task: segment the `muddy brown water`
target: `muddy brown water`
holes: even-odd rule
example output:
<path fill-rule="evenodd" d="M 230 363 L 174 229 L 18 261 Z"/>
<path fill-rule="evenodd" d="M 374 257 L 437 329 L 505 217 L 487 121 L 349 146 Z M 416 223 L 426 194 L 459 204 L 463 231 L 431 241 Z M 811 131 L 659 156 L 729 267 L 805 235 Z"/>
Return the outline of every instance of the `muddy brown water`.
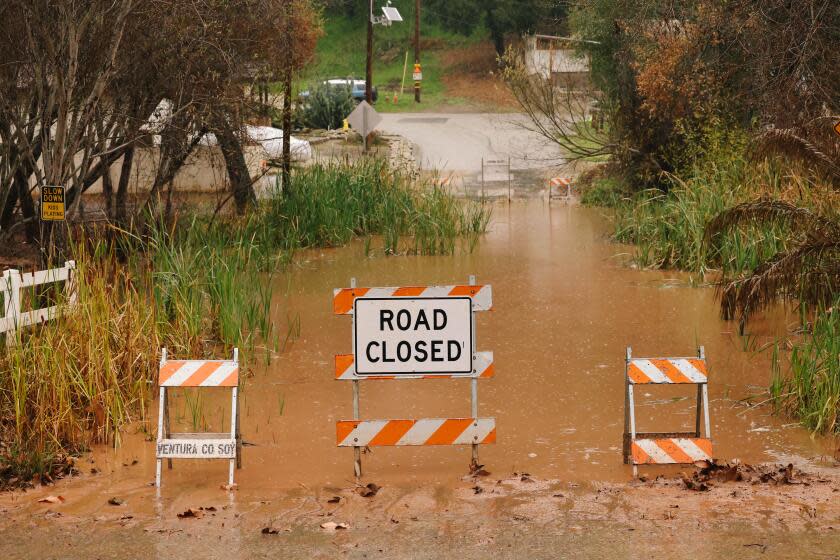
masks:
<path fill-rule="evenodd" d="M 537 477 L 574 482 L 630 480 L 631 470 L 622 463 L 621 447 L 623 423 L 625 346 L 631 345 L 635 356 L 693 355 L 698 344 L 704 344 L 710 369 L 711 426 L 716 456 L 724 460 L 820 462 L 828 447 L 788 421 L 772 415 L 769 406 L 748 409 L 737 401 L 758 394 L 761 401 L 770 378 L 770 353 L 745 352 L 732 324 L 720 321 L 713 289 L 692 287 L 686 274 L 635 270 L 627 266 L 629 248 L 609 242 L 607 220 L 596 210 L 532 200 L 496 205 L 490 230 L 473 253 L 462 251 L 453 256 L 366 256 L 364 244 L 303 253 L 295 266 L 276 278 L 274 314 L 279 325 L 298 315 L 301 336 L 267 366 L 254 363 L 242 394 L 243 468 L 235 473 L 240 490 L 233 499 L 242 503 L 309 488 L 347 487 L 353 475 L 353 450 L 335 447 L 335 420 L 352 418 L 352 383 L 334 380 L 333 355 L 351 351 L 351 318 L 332 314 L 332 289 L 347 286 L 354 276 L 361 287 L 465 283 L 470 274 L 493 287 L 494 310 L 477 315 L 477 349 L 495 352 L 496 377 L 479 381 L 479 415 L 496 417 L 498 443 L 480 447 L 480 460 L 495 476 L 525 471 Z M 80 463 L 85 476 L 64 492 L 73 495 L 73 509 L 101 504 L 116 492 L 153 507 L 154 445 L 141 429 L 126 435 L 119 449 L 100 448 Z M 361 418 L 366 419 L 470 416 L 469 380 L 369 381 L 361 382 Z M 469 446 L 378 448 L 362 456 L 365 481 L 404 487 L 455 485 L 466 473 L 470 457 Z M 655 387 L 638 390 L 637 429 L 650 432 L 693 428 L 694 388 Z M 218 494 L 228 469 L 225 461 L 176 461 L 174 470 L 164 470 L 163 494 L 179 502 L 194 503 Z M 203 397 L 201 412 L 209 428 L 222 426 L 227 408 L 219 398 Z M 762 338 L 784 329 L 786 317 L 756 325 Z M 175 400 L 173 417 L 189 424 L 191 406 L 183 397 Z M 87 476 L 88 466 L 95 466 L 101 474 Z M 667 472 L 652 466 L 646 473 Z"/>

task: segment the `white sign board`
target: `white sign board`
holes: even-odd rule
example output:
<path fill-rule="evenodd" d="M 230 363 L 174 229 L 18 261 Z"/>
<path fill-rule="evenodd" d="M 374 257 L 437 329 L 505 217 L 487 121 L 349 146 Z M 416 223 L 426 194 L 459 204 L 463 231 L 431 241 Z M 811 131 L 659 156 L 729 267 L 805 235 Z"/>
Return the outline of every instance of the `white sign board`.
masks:
<path fill-rule="evenodd" d="M 348 115 L 347 120 L 351 127 L 366 138 L 378 125 L 382 121 L 382 117 L 376 112 L 372 106 L 365 101 L 363 101 Z"/>
<path fill-rule="evenodd" d="M 390 374 L 472 374 L 473 349 L 472 344 L 472 300 L 468 297 L 401 297 L 397 298 L 356 298 L 354 304 L 354 346 L 356 374 L 360 376 Z"/>
<path fill-rule="evenodd" d="M 200 459 L 233 459 L 236 455 L 236 441 L 232 439 L 182 439 L 165 439 L 157 443 L 157 458 Z"/>

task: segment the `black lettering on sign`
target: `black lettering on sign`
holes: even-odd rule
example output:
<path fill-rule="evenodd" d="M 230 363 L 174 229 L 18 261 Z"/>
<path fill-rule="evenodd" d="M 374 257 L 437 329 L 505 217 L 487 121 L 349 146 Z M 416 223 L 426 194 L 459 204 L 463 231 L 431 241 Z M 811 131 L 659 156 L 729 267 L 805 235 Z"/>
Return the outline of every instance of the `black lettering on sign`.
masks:
<path fill-rule="evenodd" d="M 448 343 L 448 359 L 451 361 L 456 361 L 460 358 L 462 350 L 461 345 L 457 341 L 450 340 Z"/>
<path fill-rule="evenodd" d="M 420 329 L 421 325 L 425 325 L 425 330 L 430 330 L 430 326 L 425 311 L 421 308 L 414 326 L 415 331 Z"/>
<path fill-rule="evenodd" d="M 442 347 L 444 340 L 432 340 L 431 343 L 431 353 L 433 362 L 442 362 L 445 360 L 441 355 L 443 351 Z"/>
<path fill-rule="evenodd" d="M 380 330 L 385 331 L 385 324 L 387 322 L 389 330 L 393 331 L 393 327 L 392 323 L 393 317 L 393 311 L 386 309 L 382 309 L 380 312 Z"/>
<path fill-rule="evenodd" d="M 409 342 L 405 341 L 400 341 L 397 346 L 397 358 L 399 361 L 404 363 L 409 361 L 411 357 L 411 346 Z"/>
<path fill-rule="evenodd" d="M 411 314 L 407 310 L 403 309 L 397 313 L 397 325 L 400 330 L 405 331 L 409 329 L 411 325 Z"/>
<path fill-rule="evenodd" d="M 379 361 L 379 357 L 374 357 L 371 353 L 371 348 L 375 346 L 379 346 L 379 342 L 373 341 L 367 345 L 366 352 L 367 357 L 370 362 L 375 363 Z"/>
<path fill-rule="evenodd" d="M 441 309 L 435 309 L 433 313 L 434 317 L 434 330 L 441 330 L 445 328 L 447 324 L 447 316 L 445 311 Z"/>

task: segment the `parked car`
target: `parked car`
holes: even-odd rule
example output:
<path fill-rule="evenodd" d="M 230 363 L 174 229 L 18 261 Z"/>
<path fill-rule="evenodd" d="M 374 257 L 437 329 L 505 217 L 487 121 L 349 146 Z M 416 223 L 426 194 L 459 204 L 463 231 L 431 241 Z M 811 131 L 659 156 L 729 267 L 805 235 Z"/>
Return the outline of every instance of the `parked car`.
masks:
<path fill-rule="evenodd" d="M 360 102 L 366 98 L 366 81 L 349 78 L 336 78 L 325 80 L 322 84 L 337 88 L 349 88 L 352 97 L 356 102 Z M 373 103 L 377 101 L 379 95 L 375 86 L 372 90 L 372 97 Z M 310 93 L 308 90 L 300 92 L 300 95 L 304 100 L 309 97 Z"/>

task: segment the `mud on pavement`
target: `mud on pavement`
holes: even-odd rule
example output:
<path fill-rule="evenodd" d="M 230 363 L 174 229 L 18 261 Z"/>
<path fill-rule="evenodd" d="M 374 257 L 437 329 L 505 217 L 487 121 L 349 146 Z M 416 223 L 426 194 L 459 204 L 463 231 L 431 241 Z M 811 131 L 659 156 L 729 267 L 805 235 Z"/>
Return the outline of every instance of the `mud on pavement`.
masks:
<path fill-rule="evenodd" d="M 785 466 L 758 467 L 756 479 L 736 480 L 729 476 L 709 479 L 704 490 L 689 489 L 681 476 L 660 477 L 652 481 L 627 483 L 576 483 L 539 479 L 527 473 L 465 477 L 454 486 L 381 487 L 374 493 L 360 491 L 364 486 L 349 484 L 338 487 L 300 488 L 284 495 L 213 491 L 203 495 L 159 500 L 141 492 L 124 500 L 102 500 L 79 508 L 70 492 L 63 503 L 39 503 L 35 492 L 18 495 L 11 503 L 3 499 L 0 533 L 5 558 L 165 558 L 184 557 L 232 559 L 243 558 L 597 558 L 620 557 L 716 558 L 723 554 L 737 554 L 739 558 L 840 558 L 840 479 L 830 472 L 802 474 L 785 479 Z M 69 484 L 63 482 L 50 491 L 63 492 Z M 767 473 L 779 475 L 776 480 L 760 476 Z"/>

